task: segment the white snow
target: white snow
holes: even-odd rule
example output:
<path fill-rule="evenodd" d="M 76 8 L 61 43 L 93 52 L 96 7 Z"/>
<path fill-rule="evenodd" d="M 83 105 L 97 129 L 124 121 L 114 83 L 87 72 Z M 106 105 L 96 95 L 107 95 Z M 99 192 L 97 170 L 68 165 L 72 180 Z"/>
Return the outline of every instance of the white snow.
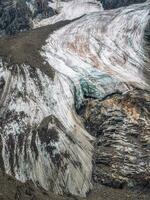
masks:
<path fill-rule="evenodd" d="M 75 19 L 84 15 L 95 12 L 100 12 L 98 11 L 103 10 L 102 6 L 95 0 L 71 0 L 66 2 L 60 1 L 57 6 L 57 1 L 54 1 L 54 3 L 51 3 L 50 1 L 49 6 L 50 6 L 55 9 L 58 10 L 59 14 L 49 18 L 44 19 L 38 22 L 36 20 L 34 23 L 34 28 L 35 28 L 48 25 L 51 24 L 53 24 L 59 21 L 70 20 Z"/>
<path fill-rule="evenodd" d="M 142 87 L 147 87 L 146 84 L 145 79 L 142 74 L 143 69 L 145 66 L 144 60 L 145 60 L 142 46 L 143 40 L 143 31 L 150 17 L 149 14 L 149 4 L 144 3 L 145 6 L 137 5 L 121 10 L 114 10 L 114 12 L 101 11 L 89 13 L 85 16 L 55 32 L 47 39 L 47 45 L 42 49 L 44 50 L 42 54 L 46 57 L 51 66 L 52 66 L 58 71 L 71 78 L 78 79 L 85 76 L 92 75 L 91 71 L 95 68 L 95 72 L 99 73 L 99 71 L 107 74 L 123 82 L 128 82 L 136 84 Z M 69 4 L 73 5 L 73 2 L 69 2 Z M 84 4 L 82 1 L 82 7 Z"/>

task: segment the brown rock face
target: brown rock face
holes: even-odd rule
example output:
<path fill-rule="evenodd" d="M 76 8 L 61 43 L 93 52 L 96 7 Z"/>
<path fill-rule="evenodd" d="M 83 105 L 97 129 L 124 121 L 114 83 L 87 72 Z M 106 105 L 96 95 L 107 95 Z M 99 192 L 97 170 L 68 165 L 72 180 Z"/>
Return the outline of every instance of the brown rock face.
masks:
<path fill-rule="evenodd" d="M 125 186 L 134 188 L 141 187 L 149 187 L 150 185 L 150 117 L 150 97 L 146 91 L 136 90 L 136 89 L 131 92 L 121 95 L 115 94 L 107 98 L 102 101 L 96 100 L 90 100 L 82 111 L 82 116 L 84 119 L 86 128 L 92 135 L 96 137 L 95 146 L 95 151 L 93 159 L 93 176 L 94 182 L 99 183 L 117 188 L 121 188 Z"/>

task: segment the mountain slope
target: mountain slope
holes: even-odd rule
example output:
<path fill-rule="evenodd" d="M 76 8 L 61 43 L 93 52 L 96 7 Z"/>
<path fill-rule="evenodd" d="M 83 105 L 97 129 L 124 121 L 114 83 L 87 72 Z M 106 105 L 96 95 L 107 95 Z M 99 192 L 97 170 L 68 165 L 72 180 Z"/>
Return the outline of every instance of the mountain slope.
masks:
<path fill-rule="evenodd" d="M 71 1 L 63 2 L 62 7 L 57 15 L 35 23 L 34 27 L 41 27 L 29 32 L 21 33 L 12 37 L 4 37 L 0 39 L 0 55 L 1 59 L 0 67 L 0 161 L 2 170 L 23 182 L 32 180 L 34 184 L 54 193 L 80 196 L 85 197 L 87 193 L 96 187 L 101 188 L 101 184 L 117 188 L 132 188 L 136 190 L 149 188 L 150 176 L 149 160 L 150 108 L 150 86 L 149 78 L 150 74 L 149 39 L 150 5 L 149 0 L 145 3 L 109 11 L 105 11 L 93 0 L 84 0 L 82 1 Z M 69 16 L 74 12 L 73 18 Z"/>
<path fill-rule="evenodd" d="M 0 36 L 5 35 L 13 35 L 19 32 L 32 29 L 33 24 L 33 20 L 37 19 L 41 19 L 52 16 L 56 14 L 54 10 L 48 5 L 48 0 L 4 0 L 0 1 Z"/>
<path fill-rule="evenodd" d="M 11 176 L 4 174 L 0 171 L 0 199 L 3 200 L 34 200 L 81 200 L 85 200 L 85 197 L 84 199 L 79 197 L 73 197 L 59 196 L 47 191 L 40 187 L 36 187 L 31 181 L 27 181 L 26 183 L 22 183 L 16 180 Z M 129 191 L 125 189 L 124 190 L 109 188 L 110 187 L 101 186 L 100 188 L 95 190 L 89 194 L 86 200 L 104 200 L 102 199 L 111 200 L 117 200 L 115 199 L 124 200 L 149 200 L 149 192 L 145 190 L 133 192 L 134 191 Z"/>

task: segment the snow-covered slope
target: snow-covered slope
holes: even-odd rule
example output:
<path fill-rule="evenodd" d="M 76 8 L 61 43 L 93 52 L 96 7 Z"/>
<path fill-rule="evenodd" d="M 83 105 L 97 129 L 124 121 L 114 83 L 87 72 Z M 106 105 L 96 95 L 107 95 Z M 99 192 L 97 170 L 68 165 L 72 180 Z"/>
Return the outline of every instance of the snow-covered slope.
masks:
<path fill-rule="evenodd" d="M 2 108 L 0 113 L 9 113 L 9 116 L 5 116 L 0 129 L 2 134 L 3 149 L 2 152 L 5 169 L 6 173 L 11 173 L 15 174 L 16 178 L 24 182 L 28 179 L 32 179 L 34 182 L 38 181 L 40 185 L 47 189 L 53 189 L 53 191 L 60 194 L 63 192 L 84 195 L 91 187 L 91 175 L 92 167 L 91 163 L 92 149 L 90 142 L 92 138 L 83 128 L 83 126 L 76 115 L 74 107 L 73 88 L 68 79 L 63 75 L 56 73 L 53 82 L 45 75 L 38 70 L 34 72 L 34 79 L 31 78 L 31 70 L 28 66 L 22 65 L 21 67 L 17 67 L 17 74 L 13 77 L 10 72 L 4 68 L 1 72 L 1 75 L 5 81 L 5 87 L 1 99 Z M 11 99 L 7 98 L 5 91 L 7 90 L 11 95 Z M 25 78 L 23 75 L 20 70 L 24 70 Z"/>
<path fill-rule="evenodd" d="M 149 75 L 150 71 L 149 67 L 150 63 L 149 57 L 148 44 L 144 38 L 149 36 L 149 28 L 148 24 L 150 19 L 150 4 L 149 2 L 115 10 L 107 11 L 103 11 L 100 5 L 94 0 L 85 0 L 81 1 L 75 0 L 65 2 L 58 15 L 35 24 L 35 27 L 44 26 L 68 19 L 75 19 L 60 29 L 59 28 L 49 35 L 43 46 L 39 51 L 45 61 L 43 61 L 48 68 L 52 67 L 55 73 L 53 78 L 44 73 L 42 66 L 38 69 L 24 63 L 20 64 L 12 64 L 4 62 L 3 57 L 0 66 L 0 115 L 1 119 L 0 134 L 0 141 L 1 145 L 0 154 L 0 161 L 6 173 L 14 175 L 19 180 L 24 181 L 31 179 L 35 183 L 45 188 L 60 194 L 67 193 L 75 195 L 84 196 L 93 187 L 92 172 L 93 168 L 92 161 L 92 157 L 94 153 L 94 142 L 95 138 L 86 131 L 84 127 L 83 122 L 75 111 L 80 109 L 86 99 L 97 99 L 102 101 L 113 94 L 119 94 L 123 95 L 136 89 L 136 88 L 149 91 Z M 146 126 L 149 126 L 149 119 L 146 117 Z M 149 133 L 145 131 L 146 137 Z M 47 28 L 51 29 L 51 25 Z"/>
<path fill-rule="evenodd" d="M 34 29 L 35 28 L 58 22 L 58 21 L 69 20 L 77 18 L 87 14 L 95 12 L 100 12 L 98 11 L 103 10 L 102 6 L 96 1 L 98 0 L 73 0 L 69 1 L 54 1 L 52 4 L 50 1 L 49 6 L 52 7 L 54 9 L 56 9 L 58 13 L 56 16 L 41 20 L 40 22 L 35 21 L 34 25 Z"/>

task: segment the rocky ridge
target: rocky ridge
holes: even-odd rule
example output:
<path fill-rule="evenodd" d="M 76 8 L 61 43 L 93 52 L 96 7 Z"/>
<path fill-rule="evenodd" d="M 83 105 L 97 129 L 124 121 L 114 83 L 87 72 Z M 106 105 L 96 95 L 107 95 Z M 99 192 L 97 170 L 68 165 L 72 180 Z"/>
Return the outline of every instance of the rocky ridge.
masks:
<path fill-rule="evenodd" d="M 3 1 L 4 0 L 0 1 L 0 35 L 13 35 L 19 32 L 21 32 L 27 30 L 32 29 L 33 25 L 33 19 L 39 18 L 43 19 L 42 18 L 53 16 L 55 13 L 55 12 L 52 8 L 48 6 L 48 2 L 47 0 L 41 1 L 43 0 L 30 0 L 32 1 L 26 0 L 7 0 Z"/>

